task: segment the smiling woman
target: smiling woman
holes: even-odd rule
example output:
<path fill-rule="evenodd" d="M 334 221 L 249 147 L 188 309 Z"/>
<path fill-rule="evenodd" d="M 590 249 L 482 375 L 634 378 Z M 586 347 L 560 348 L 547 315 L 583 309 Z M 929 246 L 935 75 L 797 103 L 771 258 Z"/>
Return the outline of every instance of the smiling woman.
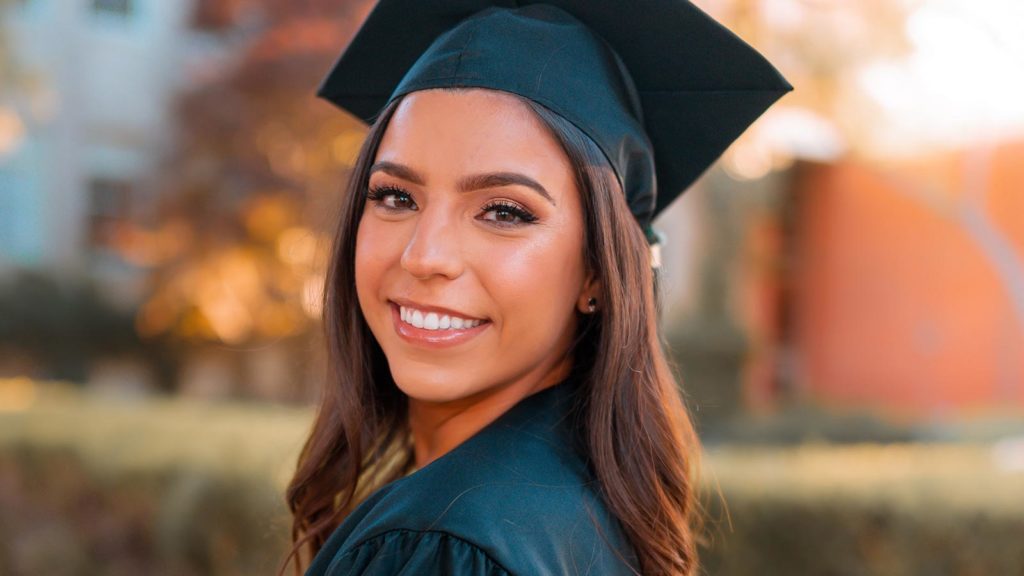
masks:
<path fill-rule="evenodd" d="M 699 447 L 659 338 L 649 220 L 679 193 L 762 111 L 789 87 L 759 55 L 686 2 L 645 0 L 654 14 L 673 22 L 661 39 L 689 30 L 673 58 L 688 83 L 679 102 L 658 85 L 646 111 L 658 124 L 644 123 L 639 89 L 617 54 L 588 25 L 611 37 L 622 23 L 624 5 L 607 2 L 533 4 L 512 10 L 460 3 L 386 0 L 379 4 L 324 84 L 319 95 L 373 120 L 348 185 L 333 249 L 323 308 L 331 377 L 287 495 L 294 517 L 292 560 L 301 573 L 304 550 L 313 555 L 307 575 L 390 574 L 696 574 L 700 522 L 694 489 Z M 697 39 L 730 56 L 738 75 L 701 71 L 707 50 L 690 46 Z M 691 146 L 685 154 L 667 154 L 655 173 L 654 156 L 680 146 L 680 136 Z M 652 145 L 662 126 L 690 130 Z M 656 177 L 668 187 L 663 198 L 655 194 Z M 616 46 L 629 47 L 635 35 L 628 33 Z M 383 69 L 372 72 L 369 53 Z"/>
<path fill-rule="evenodd" d="M 422 465 L 440 455 L 426 452 L 446 452 L 527 394 L 562 381 L 571 367 L 569 349 L 575 334 L 574 305 L 583 312 L 589 298 L 598 296 L 596 284 L 585 277 L 582 208 L 571 162 L 559 143 L 518 96 L 482 89 L 435 89 L 408 94 L 399 104 L 378 149 L 369 182 L 369 199 L 358 228 L 355 259 L 356 284 L 360 305 L 370 329 L 386 355 L 394 382 L 410 399 L 410 420 L 417 443 L 417 464 Z M 411 318 L 401 319 L 402 307 Z M 452 316 L 461 327 L 451 325 Z"/>

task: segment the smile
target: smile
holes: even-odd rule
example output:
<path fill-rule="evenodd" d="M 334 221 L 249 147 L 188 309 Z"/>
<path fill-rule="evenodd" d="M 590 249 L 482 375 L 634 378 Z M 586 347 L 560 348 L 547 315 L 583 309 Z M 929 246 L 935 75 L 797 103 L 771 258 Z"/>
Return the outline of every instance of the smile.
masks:
<path fill-rule="evenodd" d="M 478 326 L 482 321 L 478 319 L 469 319 L 447 314 L 440 314 L 433 312 L 423 312 L 414 308 L 400 306 L 400 317 L 402 321 L 415 327 L 430 330 L 456 330 Z"/>
<path fill-rule="evenodd" d="M 466 317 L 438 310 L 425 310 L 392 302 L 390 304 L 395 331 L 399 337 L 409 344 L 435 349 L 456 346 L 474 339 L 487 329 L 491 324 L 490 320 Z"/>

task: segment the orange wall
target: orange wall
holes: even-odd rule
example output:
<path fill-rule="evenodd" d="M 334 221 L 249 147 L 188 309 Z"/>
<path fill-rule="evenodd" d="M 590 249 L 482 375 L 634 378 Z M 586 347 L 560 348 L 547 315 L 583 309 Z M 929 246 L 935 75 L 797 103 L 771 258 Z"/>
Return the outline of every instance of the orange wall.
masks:
<path fill-rule="evenodd" d="M 980 185 L 980 233 L 1011 249 L 1001 262 L 1024 276 L 1024 146 L 1004 146 L 987 157 L 979 152 L 882 169 L 849 162 L 839 165 L 802 165 L 797 176 L 798 211 L 790 309 L 801 391 L 826 404 L 872 407 L 922 415 L 1024 404 L 1024 317 L 1013 307 L 1008 284 L 971 225 L 968 191 Z"/>

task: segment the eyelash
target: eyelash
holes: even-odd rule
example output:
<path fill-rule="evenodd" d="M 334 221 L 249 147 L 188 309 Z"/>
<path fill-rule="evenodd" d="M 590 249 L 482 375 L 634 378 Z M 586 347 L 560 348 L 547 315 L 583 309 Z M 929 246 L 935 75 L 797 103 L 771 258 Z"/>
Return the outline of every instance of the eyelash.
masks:
<path fill-rule="evenodd" d="M 403 196 L 411 200 L 411 196 L 405 191 L 399 188 L 388 186 L 381 186 L 379 187 L 369 188 L 367 192 L 366 199 L 380 206 L 386 210 L 393 211 L 401 210 L 400 209 L 382 205 L 384 198 L 391 195 Z"/>
<path fill-rule="evenodd" d="M 506 200 L 494 200 L 483 207 L 483 212 L 499 210 L 506 212 L 519 219 L 521 222 L 491 221 L 500 226 L 515 226 L 523 224 L 530 224 L 536 221 L 537 217 L 519 205 Z M 366 198 L 378 206 L 390 212 L 397 212 L 403 209 L 383 205 L 384 198 L 393 195 L 402 197 L 411 201 L 411 195 L 403 189 L 391 186 L 380 186 L 368 189 Z"/>

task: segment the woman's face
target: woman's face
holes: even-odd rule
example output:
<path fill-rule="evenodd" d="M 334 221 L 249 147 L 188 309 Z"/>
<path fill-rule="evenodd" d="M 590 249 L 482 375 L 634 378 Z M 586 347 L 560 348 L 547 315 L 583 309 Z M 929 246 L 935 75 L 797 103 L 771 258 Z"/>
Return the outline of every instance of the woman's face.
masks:
<path fill-rule="evenodd" d="M 355 272 L 359 304 L 370 328 L 385 353 L 396 385 L 411 398 L 442 403 L 486 393 L 508 386 L 531 386 L 547 378 L 560 366 L 576 331 L 575 307 L 586 300 L 581 202 L 569 158 L 532 112 L 514 96 L 492 90 L 474 89 L 457 91 L 423 90 L 406 96 L 391 118 L 370 171 L 369 196 L 357 231 Z"/>

